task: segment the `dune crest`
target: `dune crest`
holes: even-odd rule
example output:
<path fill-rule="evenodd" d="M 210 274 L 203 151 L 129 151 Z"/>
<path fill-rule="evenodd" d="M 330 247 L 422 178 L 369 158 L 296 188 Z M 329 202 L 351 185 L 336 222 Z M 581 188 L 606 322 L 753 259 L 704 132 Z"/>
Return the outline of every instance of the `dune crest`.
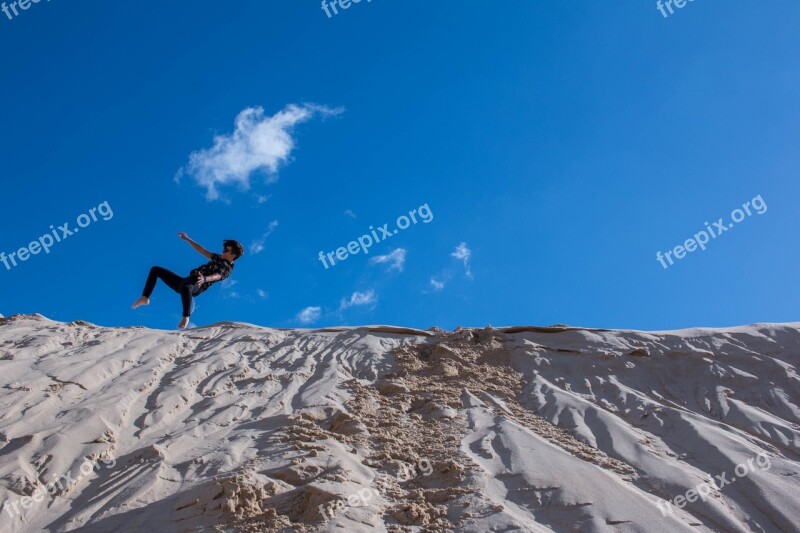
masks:
<path fill-rule="evenodd" d="M 0 319 L 0 531 L 410 531 L 414 525 L 429 531 L 569 531 L 795 531 L 800 523 L 800 380 L 797 375 L 800 324 L 761 324 L 737 328 L 647 332 L 575 328 L 566 326 L 431 330 L 384 326 L 314 330 L 280 330 L 227 322 L 182 332 L 154 331 L 142 328 L 104 328 L 81 321 L 65 324 L 33 314 Z"/>

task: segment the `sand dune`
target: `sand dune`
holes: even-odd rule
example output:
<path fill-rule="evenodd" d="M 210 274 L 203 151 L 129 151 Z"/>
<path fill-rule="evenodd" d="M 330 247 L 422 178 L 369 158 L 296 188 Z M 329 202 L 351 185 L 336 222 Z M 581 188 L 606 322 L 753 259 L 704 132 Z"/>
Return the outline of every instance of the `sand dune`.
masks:
<path fill-rule="evenodd" d="M 797 531 L 800 527 L 800 385 L 796 371 L 800 350 L 800 324 L 763 324 L 737 328 L 649 332 L 580 329 L 563 326 L 463 329 L 450 332 L 383 326 L 313 330 L 279 330 L 238 323 L 221 323 L 184 332 L 153 331 L 141 328 L 105 328 L 82 322 L 64 324 L 36 315 L 0 319 L 0 531 L 168 531 Z"/>

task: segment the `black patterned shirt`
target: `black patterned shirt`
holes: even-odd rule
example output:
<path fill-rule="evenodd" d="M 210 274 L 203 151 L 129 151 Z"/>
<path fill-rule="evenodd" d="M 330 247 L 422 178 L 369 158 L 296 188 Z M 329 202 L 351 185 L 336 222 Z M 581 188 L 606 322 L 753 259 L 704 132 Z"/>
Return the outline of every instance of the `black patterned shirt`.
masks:
<path fill-rule="evenodd" d="M 220 254 L 211 253 L 211 261 L 191 271 L 190 276 L 195 279 L 198 273 L 206 277 L 218 274 L 222 276 L 220 280 L 207 282 L 203 283 L 199 288 L 193 291 L 195 296 L 200 294 L 208 289 L 212 285 L 229 277 L 235 265 L 222 258 Z"/>

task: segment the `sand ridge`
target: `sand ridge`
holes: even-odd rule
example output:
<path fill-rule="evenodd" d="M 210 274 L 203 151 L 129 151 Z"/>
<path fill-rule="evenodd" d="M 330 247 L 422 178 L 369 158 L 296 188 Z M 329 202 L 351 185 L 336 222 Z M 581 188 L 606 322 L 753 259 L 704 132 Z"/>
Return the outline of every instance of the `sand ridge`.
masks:
<path fill-rule="evenodd" d="M 183 332 L 152 331 L 142 328 L 105 328 L 82 322 L 63 324 L 33 314 L 0 319 L 0 503 L 0 528 L 5 531 L 474 531 L 517 529 L 527 531 L 640 531 L 791 530 L 800 520 L 797 480 L 800 443 L 800 385 L 796 370 L 800 333 L 796 324 L 669 332 L 632 332 L 561 326 L 463 329 L 452 332 L 384 326 L 314 330 L 280 330 L 226 322 Z M 771 465 L 664 516 L 656 504 L 681 495 L 708 477 L 728 472 L 758 453 L 767 453 Z M 77 469 L 86 459 L 113 458 L 114 467 L 96 469 L 50 499 L 8 513 L 8 504 L 36 494 L 51 478 Z"/>

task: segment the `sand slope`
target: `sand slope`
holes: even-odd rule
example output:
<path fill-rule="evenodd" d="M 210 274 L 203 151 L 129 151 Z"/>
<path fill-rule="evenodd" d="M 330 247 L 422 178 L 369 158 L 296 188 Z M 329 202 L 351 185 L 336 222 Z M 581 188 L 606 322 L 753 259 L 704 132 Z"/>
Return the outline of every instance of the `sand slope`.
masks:
<path fill-rule="evenodd" d="M 225 322 L 184 332 L 153 331 L 141 328 L 103 328 L 85 323 L 58 324 L 38 315 L 0 318 L 0 503 L 0 531 L 493 531 L 794 531 L 800 527 L 800 385 L 796 371 L 800 352 L 800 324 L 758 325 L 731 329 L 648 332 L 522 327 L 443 332 L 384 326 L 314 330 L 277 330 Z M 728 483 L 680 509 L 662 504 L 722 474 Z"/>

